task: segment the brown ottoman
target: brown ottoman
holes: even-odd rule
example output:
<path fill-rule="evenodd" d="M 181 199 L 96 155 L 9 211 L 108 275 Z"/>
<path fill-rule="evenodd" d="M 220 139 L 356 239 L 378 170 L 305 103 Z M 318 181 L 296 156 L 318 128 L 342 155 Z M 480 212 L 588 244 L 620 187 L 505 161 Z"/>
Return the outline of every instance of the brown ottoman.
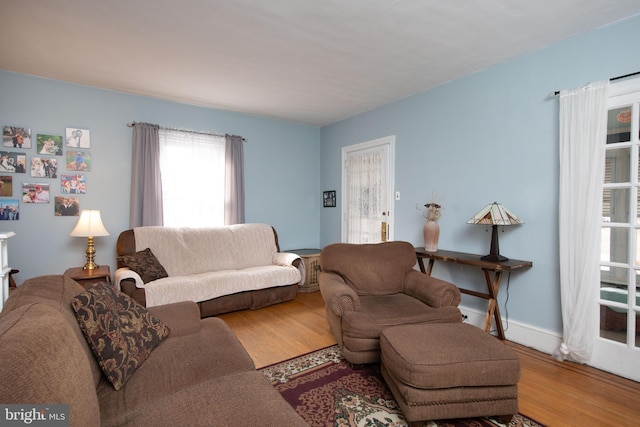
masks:
<path fill-rule="evenodd" d="M 498 339 L 469 324 L 455 323 L 427 324 L 422 323 L 390 327 L 383 330 L 380 337 L 381 357 L 381 372 L 407 420 L 411 423 L 430 420 L 485 416 L 499 416 L 503 421 L 518 413 L 518 402 L 517 383 L 520 377 L 520 364 L 517 354 Z"/>

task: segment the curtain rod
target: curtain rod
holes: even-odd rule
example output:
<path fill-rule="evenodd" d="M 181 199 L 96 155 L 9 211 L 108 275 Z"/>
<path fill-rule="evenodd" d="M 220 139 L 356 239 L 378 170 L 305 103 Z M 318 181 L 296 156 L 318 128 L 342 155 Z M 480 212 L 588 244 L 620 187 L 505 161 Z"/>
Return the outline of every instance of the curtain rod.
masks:
<path fill-rule="evenodd" d="M 224 137 L 227 135 L 223 134 L 219 134 L 211 132 L 196 131 L 196 130 L 176 128 L 174 127 L 170 127 L 158 125 L 159 129 L 169 130 L 180 131 L 182 132 L 198 134 L 207 135 L 218 137 Z M 140 124 L 142 122 L 134 122 L 136 121 L 127 123 L 127 127 L 132 127 L 136 125 L 136 124 Z M 246 140 L 243 136 L 241 141 L 245 142 Z M 235 135 L 229 135 L 232 136 L 237 136 Z"/>
<path fill-rule="evenodd" d="M 632 73 L 615 77 L 609 79 L 609 81 L 613 81 L 630 77 L 640 74 L 640 71 Z M 556 91 L 552 94 L 555 96 L 559 95 L 560 93 L 560 91 Z"/>

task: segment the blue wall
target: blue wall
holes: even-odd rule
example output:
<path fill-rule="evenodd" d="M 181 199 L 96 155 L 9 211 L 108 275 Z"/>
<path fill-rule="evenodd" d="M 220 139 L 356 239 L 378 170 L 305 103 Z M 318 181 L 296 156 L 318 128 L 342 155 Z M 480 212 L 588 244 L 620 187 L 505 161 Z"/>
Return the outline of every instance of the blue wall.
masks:
<path fill-rule="evenodd" d="M 340 165 L 341 147 L 390 135 L 396 135 L 396 190 L 401 192 L 401 200 L 395 202 L 395 239 L 422 245 L 422 213 L 414 207 L 429 202 L 433 190 L 444 195 L 439 246 L 444 249 L 475 253 L 489 253 L 490 236 L 483 226 L 467 225 L 467 221 L 485 205 L 494 201 L 500 202 L 525 221 L 524 225 L 505 228 L 499 235 L 501 253 L 511 258 L 533 261 L 534 267 L 528 271 L 513 273 L 510 279 L 508 313 L 501 313 L 519 322 L 549 331 L 561 332 L 558 251 L 558 99 L 551 92 L 640 70 L 640 58 L 631 41 L 640 39 L 640 16 L 572 38 L 548 48 L 525 55 L 447 84 L 326 127 L 321 129 L 321 189 L 340 189 Z M 482 274 L 470 268 L 435 265 L 434 274 L 470 289 L 485 290 Z M 322 209 L 320 224 L 321 245 L 340 240 L 340 206 L 336 209 Z M 480 305 L 477 298 L 463 296 L 463 304 L 472 307 Z M 499 301 L 504 305 L 507 286 L 502 286 Z"/>
<path fill-rule="evenodd" d="M 132 121 L 146 121 L 171 126 L 243 135 L 248 140 L 245 144 L 247 207 L 247 222 L 268 222 L 278 229 L 282 248 L 323 246 L 340 240 L 340 207 L 321 209 L 321 191 L 337 189 L 340 204 L 341 147 L 396 134 L 396 189 L 401 192 L 401 200 L 395 203 L 395 238 L 421 245 L 422 213 L 414 207 L 429 200 L 433 190 L 444 195 L 440 248 L 478 253 L 488 252 L 490 234 L 481 226 L 466 225 L 466 221 L 489 202 L 500 201 L 525 221 L 524 225 L 507 228 L 500 235 L 500 251 L 508 257 L 534 261 L 532 270 L 514 273 L 509 282 L 508 318 L 542 330 L 561 331 L 558 253 L 558 100 L 548 93 L 640 70 L 640 59 L 633 47 L 633 41 L 640 40 L 640 16 L 603 28 L 512 60 L 442 86 L 320 129 L 242 114 L 208 109 L 0 71 L 0 124 L 30 127 L 33 133 L 63 134 L 65 127 L 90 128 L 95 169 L 87 174 L 88 193 L 81 196 L 81 208 L 101 209 L 110 237 L 97 239 L 98 263 L 114 265 L 117 234 L 128 227 L 131 129 L 125 123 Z M 62 273 L 67 267 L 83 265 L 85 240 L 68 237 L 76 218 L 53 217 L 53 205 L 22 205 L 20 222 L 0 221 L 0 231 L 13 230 L 17 235 L 9 243 L 10 266 L 21 269 L 18 282 L 39 274 Z M 476 270 L 437 265 L 434 274 L 469 288 L 483 290 L 483 279 Z M 27 174 L 14 174 L 14 193 L 18 195 L 22 181 L 37 182 Z M 481 301 L 464 296 L 463 305 L 482 307 Z M 59 195 L 59 180 L 50 180 L 52 196 Z M 504 305 L 507 287 L 503 285 L 499 301 Z"/>
<path fill-rule="evenodd" d="M 281 248 L 317 247 L 319 243 L 318 228 L 321 198 L 319 190 L 319 132 L 318 128 L 242 114 L 197 107 L 57 81 L 0 71 L 0 126 L 13 125 L 32 128 L 32 149 L 26 150 L 27 162 L 36 154 L 35 137 L 38 133 L 64 135 L 66 126 L 90 129 L 93 170 L 87 173 L 87 194 L 79 196 L 81 209 L 99 209 L 110 237 L 96 239 L 97 263 L 115 266 L 115 245 L 118 234 L 128 228 L 132 129 L 125 124 L 132 121 L 146 121 L 174 127 L 241 135 L 247 139 L 245 145 L 246 221 L 270 223 L 278 230 Z M 0 231 L 13 231 L 17 234 L 9 242 L 9 265 L 21 271 L 16 277 L 18 283 L 36 275 L 62 273 L 69 267 L 84 265 L 86 239 L 68 237 L 78 217 L 54 217 L 54 203 L 46 204 L 20 204 L 20 221 L 0 221 Z M 27 174 L 12 174 L 14 198 L 20 199 L 22 182 L 44 182 L 50 184 L 52 198 L 60 195 L 60 179 L 33 178 Z M 61 157 L 57 157 L 60 163 L 59 174 L 67 172 Z M 4 151 L 18 151 L 11 148 L 3 147 Z"/>

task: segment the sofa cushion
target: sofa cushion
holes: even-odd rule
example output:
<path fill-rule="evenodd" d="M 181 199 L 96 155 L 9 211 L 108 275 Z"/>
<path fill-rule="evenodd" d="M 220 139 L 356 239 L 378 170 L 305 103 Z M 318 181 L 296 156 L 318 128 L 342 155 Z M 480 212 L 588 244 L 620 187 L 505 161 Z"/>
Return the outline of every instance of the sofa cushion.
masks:
<path fill-rule="evenodd" d="M 262 374 L 256 371 L 245 371 L 203 381 L 181 389 L 176 389 L 172 394 L 157 398 L 153 401 L 135 406 L 126 406 L 126 411 L 117 414 L 113 417 L 102 414 L 102 427 L 112 427 L 125 425 L 148 426 L 181 426 L 198 427 L 221 426 L 269 426 L 308 427 L 307 423 L 297 414 L 272 385 L 268 383 Z"/>
<path fill-rule="evenodd" d="M 116 290 L 110 283 L 100 282 L 90 287 L 87 291 L 76 296 L 72 303 L 79 324 L 96 357 L 101 368 L 115 389 L 119 390 L 133 374 L 138 367 L 148 358 L 152 350 L 158 346 L 169 334 L 169 328 L 139 304 L 125 294 Z"/>
<path fill-rule="evenodd" d="M 69 404 L 69 426 L 100 426 L 100 410 L 89 362 L 83 353 L 82 346 L 63 313 L 48 304 L 38 303 L 22 304 L 3 314 L 0 323 L 0 401 L 4 404 Z M 16 422 L 8 424 L 25 424 Z"/>
<path fill-rule="evenodd" d="M 84 287 L 68 276 L 58 275 L 45 275 L 28 279 L 24 283 L 13 290 L 5 303 L 0 317 L 18 308 L 35 302 L 46 305 L 59 311 L 64 317 L 73 331 L 82 349 L 82 353 L 91 366 L 94 387 L 98 385 L 102 377 L 102 371 L 95 357 L 78 324 L 71 304 L 75 296 L 85 291 Z"/>
<path fill-rule="evenodd" d="M 165 269 L 155 256 L 150 248 L 149 247 L 132 255 L 124 255 L 116 258 L 119 264 L 136 272 L 140 276 L 144 283 L 147 283 L 162 278 L 169 277 Z"/>
<path fill-rule="evenodd" d="M 156 405 L 161 398 L 171 401 L 176 393 L 200 383 L 213 380 L 237 373 L 255 371 L 255 364 L 238 339 L 223 320 L 214 317 L 200 320 L 202 329 L 190 335 L 177 336 L 171 330 L 171 336 L 157 348 L 152 353 L 121 390 L 115 391 L 113 387 L 106 379 L 102 380 L 97 389 L 103 420 L 110 420 L 101 426 L 131 424 L 132 415 L 142 407 Z M 208 406 L 227 405 L 227 400 L 215 400 L 210 396 L 213 390 L 209 390 L 204 393 L 210 398 Z M 225 424 L 222 420 L 217 424 L 209 420 L 209 425 L 220 425 Z M 186 421 L 179 425 L 192 425 Z M 149 422 L 143 425 L 159 425 Z M 166 421 L 160 425 L 172 425 Z M 159 413 L 163 412 L 156 407 Z"/>
<path fill-rule="evenodd" d="M 326 246 L 322 251 L 320 257 L 321 271 L 338 273 L 346 283 L 360 295 L 386 295 L 403 292 L 403 283 L 407 273 L 413 269 L 416 263 L 415 249 L 410 243 L 402 241 L 391 241 L 375 244 L 359 244 L 337 243 Z M 366 268 L 363 268 L 363 260 L 366 260 Z"/>
<path fill-rule="evenodd" d="M 166 270 L 169 276 L 180 276 L 203 273 L 214 271 L 233 270 L 272 265 L 274 256 L 278 251 L 273 228 L 265 224 L 238 224 L 222 227 L 198 228 L 179 228 L 159 226 L 149 226 L 134 228 L 136 251 L 151 247 L 155 255 Z"/>
<path fill-rule="evenodd" d="M 271 265 L 256 267 L 238 270 L 232 270 L 212 271 L 203 273 L 180 276 L 170 276 L 153 282 L 144 286 L 146 297 L 145 305 L 149 307 L 187 300 L 198 302 L 205 301 L 227 295 L 236 294 L 241 292 L 257 290 L 298 283 L 301 274 L 297 268 L 292 266 L 287 267 Z"/>

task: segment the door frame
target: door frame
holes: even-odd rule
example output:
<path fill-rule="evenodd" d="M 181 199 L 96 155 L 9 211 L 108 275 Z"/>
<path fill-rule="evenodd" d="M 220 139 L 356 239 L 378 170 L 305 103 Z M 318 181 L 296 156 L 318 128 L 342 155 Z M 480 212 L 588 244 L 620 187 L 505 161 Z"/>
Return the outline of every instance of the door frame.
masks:
<path fill-rule="evenodd" d="M 346 172 L 345 168 L 347 156 L 350 153 L 363 150 L 380 147 L 387 146 L 387 185 L 388 191 L 387 198 L 388 202 L 387 211 L 387 240 L 390 241 L 394 239 L 394 222 L 395 216 L 394 212 L 395 174 L 395 135 L 388 136 L 348 146 L 342 147 L 341 168 L 341 242 L 347 242 L 347 226 L 346 228 L 347 215 L 345 209 L 347 205 Z"/>

